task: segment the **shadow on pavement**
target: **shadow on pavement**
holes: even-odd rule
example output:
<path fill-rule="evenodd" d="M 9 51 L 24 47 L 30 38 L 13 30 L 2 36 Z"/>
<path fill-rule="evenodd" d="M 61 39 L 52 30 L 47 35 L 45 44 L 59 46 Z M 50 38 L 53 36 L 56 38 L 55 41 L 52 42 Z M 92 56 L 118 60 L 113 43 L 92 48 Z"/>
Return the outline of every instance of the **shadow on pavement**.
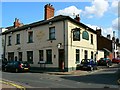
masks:
<path fill-rule="evenodd" d="M 102 84 L 115 85 L 117 85 L 117 81 L 118 77 L 117 78 L 117 73 L 109 73 L 105 74 L 94 74 L 90 75 L 78 76 L 64 76 L 60 78 L 76 81 L 78 82 L 89 83 Z"/>

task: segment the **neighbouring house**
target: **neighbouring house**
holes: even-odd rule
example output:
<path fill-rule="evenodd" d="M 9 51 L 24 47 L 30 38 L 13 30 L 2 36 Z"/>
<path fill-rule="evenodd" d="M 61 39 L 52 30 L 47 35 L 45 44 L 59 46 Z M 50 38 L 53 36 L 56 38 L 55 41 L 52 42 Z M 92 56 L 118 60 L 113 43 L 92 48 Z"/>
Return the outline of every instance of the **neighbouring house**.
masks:
<path fill-rule="evenodd" d="M 97 35 L 97 49 L 100 50 L 104 51 L 104 58 L 110 58 L 112 61 L 113 56 L 112 49 L 112 40 L 110 40 L 110 36 L 106 37 L 102 36 L 101 32 L 103 31 L 100 29 L 96 29 Z"/>
<path fill-rule="evenodd" d="M 54 16 L 54 9 L 52 5 L 48 4 L 46 5 L 45 6 L 45 15 L 44 20 L 25 25 L 21 24 L 17 18 L 15 20 L 14 25 L 13 27 L 9 27 L 8 30 L 1 34 L 5 37 L 5 47 L 4 51 L 5 57 L 6 58 L 9 60 L 14 60 L 16 56 L 18 60 L 23 61 L 27 61 L 31 63 L 31 67 L 40 67 L 40 64 L 45 63 L 45 65 L 47 69 L 56 70 L 62 70 L 67 71 L 76 70 L 77 63 L 78 65 L 82 59 L 87 58 L 92 58 L 92 59 L 96 58 L 95 55 L 97 52 L 97 32 L 92 29 L 84 24 L 80 22 L 80 18 L 78 14 L 75 19 L 72 18 L 68 16 L 58 15 L 59 16 Z"/>
<path fill-rule="evenodd" d="M 4 38 L 2 36 L 2 32 L 6 31 L 8 29 L 2 28 L 0 28 L 0 59 L 4 58 L 3 57 L 3 53 L 4 49 L 3 51 L 4 47 Z"/>

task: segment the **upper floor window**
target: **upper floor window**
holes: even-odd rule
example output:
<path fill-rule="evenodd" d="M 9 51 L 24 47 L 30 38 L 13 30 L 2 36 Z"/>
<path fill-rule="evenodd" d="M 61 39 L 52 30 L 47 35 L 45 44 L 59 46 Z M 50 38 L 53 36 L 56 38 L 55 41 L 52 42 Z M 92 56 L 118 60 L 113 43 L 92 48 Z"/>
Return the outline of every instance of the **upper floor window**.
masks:
<path fill-rule="evenodd" d="M 83 31 L 82 36 L 83 39 L 89 40 L 89 35 L 87 31 Z"/>
<path fill-rule="evenodd" d="M 55 27 L 50 27 L 49 30 L 49 39 L 51 40 L 55 40 Z"/>
<path fill-rule="evenodd" d="M 91 44 L 93 44 L 93 35 L 91 33 Z"/>
<path fill-rule="evenodd" d="M 28 43 L 33 43 L 33 31 L 29 31 L 31 32 L 28 32 Z"/>
<path fill-rule="evenodd" d="M 71 29 L 73 30 L 73 41 L 80 41 L 80 28 Z"/>
<path fill-rule="evenodd" d="M 20 34 L 17 34 L 16 37 L 16 44 L 20 44 Z"/>
<path fill-rule="evenodd" d="M 8 36 L 8 45 L 11 45 L 11 36 Z"/>

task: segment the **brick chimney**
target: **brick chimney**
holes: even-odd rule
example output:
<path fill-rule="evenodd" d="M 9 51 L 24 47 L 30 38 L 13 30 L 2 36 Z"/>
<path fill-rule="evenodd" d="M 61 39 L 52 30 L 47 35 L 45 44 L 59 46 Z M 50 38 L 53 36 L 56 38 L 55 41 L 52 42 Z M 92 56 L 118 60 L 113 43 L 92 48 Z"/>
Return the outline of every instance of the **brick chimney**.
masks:
<path fill-rule="evenodd" d="M 99 29 L 96 29 L 97 35 L 101 36 L 99 35 L 101 35 L 101 31 L 103 30 Z"/>
<path fill-rule="evenodd" d="M 79 14 L 77 15 L 76 16 L 74 19 L 79 22 L 80 22 L 80 18 Z"/>
<path fill-rule="evenodd" d="M 45 12 L 44 10 L 45 14 L 44 19 L 46 20 L 54 16 L 54 7 L 50 4 L 46 4 L 48 5 L 45 5 L 44 9 L 45 7 Z"/>
<path fill-rule="evenodd" d="M 20 19 L 15 18 L 14 27 L 16 28 L 21 26 L 21 24 L 19 20 Z"/>

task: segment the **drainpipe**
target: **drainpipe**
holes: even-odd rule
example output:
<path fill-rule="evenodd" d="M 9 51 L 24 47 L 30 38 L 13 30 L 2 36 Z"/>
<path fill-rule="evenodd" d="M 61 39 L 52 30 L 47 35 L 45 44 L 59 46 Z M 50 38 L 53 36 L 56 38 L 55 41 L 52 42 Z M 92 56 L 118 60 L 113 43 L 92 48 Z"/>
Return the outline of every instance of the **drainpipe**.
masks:
<path fill-rule="evenodd" d="M 65 48 L 65 21 L 63 19 L 63 33 L 64 41 L 63 39 L 64 49 L 64 62 L 63 60 L 64 64 L 64 71 L 65 69 L 65 63 L 66 65 L 65 60 L 65 51 L 66 53 Z"/>
<path fill-rule="evenodd" d="M 3 57 L 4 61 L 5 60 L 6 48 L 6 35 L 5 33 L 5 38 L 4 45 L 3 50 L 4 48 L 3 53 L 4 51 Z"/>

